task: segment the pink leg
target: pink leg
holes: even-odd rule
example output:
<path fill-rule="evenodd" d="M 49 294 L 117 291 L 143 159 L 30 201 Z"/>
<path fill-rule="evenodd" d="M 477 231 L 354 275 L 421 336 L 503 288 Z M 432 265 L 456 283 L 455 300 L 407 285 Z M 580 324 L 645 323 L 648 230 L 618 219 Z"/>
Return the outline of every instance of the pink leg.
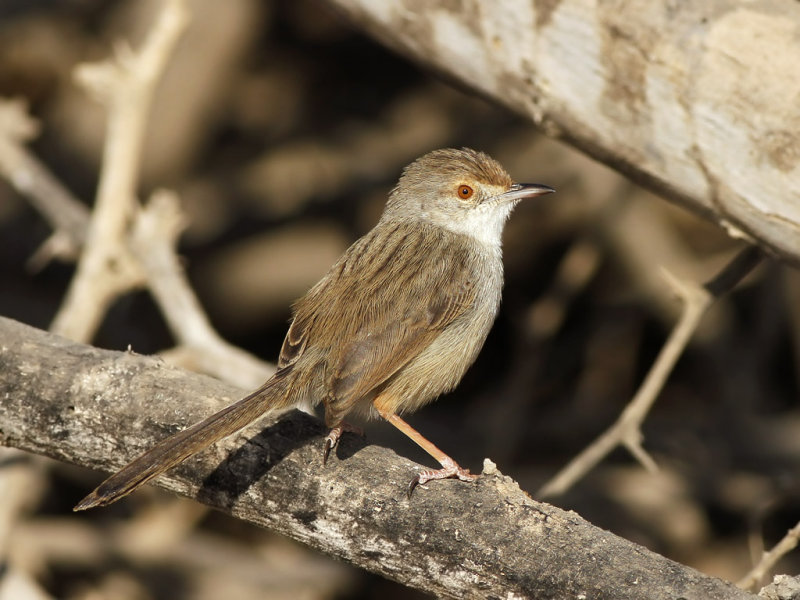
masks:
<path fill-rule="evenodd" d="M 473 475 L 466 469 L 461 468 L 456 462 L 423 436 L 397 415 L 390 411 L 379 407 L 377 398 L 373 403 L 381 416 L 390 423 L 409 437 L 433 457 L 442 465 L 442 469 L 436 470 L 423 470 L 414 477 L 409 484 L 406 495 L 410 498 L 416 486 L 434 480 L 456 477 L 463 481 L 473 481 L 477 479 L 477 475 Z"/>

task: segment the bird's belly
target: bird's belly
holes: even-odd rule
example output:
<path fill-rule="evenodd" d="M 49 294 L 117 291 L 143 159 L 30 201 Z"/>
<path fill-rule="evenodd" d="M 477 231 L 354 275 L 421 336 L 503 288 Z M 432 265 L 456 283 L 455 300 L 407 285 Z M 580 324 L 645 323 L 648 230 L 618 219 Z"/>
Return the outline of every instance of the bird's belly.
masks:
<path fill-rule="evenodd" d="M 459 319 L 446 328 L 430 345 L 396 374 L 379 394 L 381 406 L 398 414 L 415 411 L 435 399 L 440 395 L 455 388 L 480 351 L 496 316 L 499 303 L 499 285 L 496 294 L 492 293 L 485 297 Z"/>

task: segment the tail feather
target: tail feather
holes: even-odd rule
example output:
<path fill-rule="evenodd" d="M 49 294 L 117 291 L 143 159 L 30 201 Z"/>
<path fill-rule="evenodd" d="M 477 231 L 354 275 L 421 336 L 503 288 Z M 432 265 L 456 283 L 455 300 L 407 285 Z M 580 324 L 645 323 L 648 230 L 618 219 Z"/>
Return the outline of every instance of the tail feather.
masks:
<path fill-rule="evenodd" d="M 78 511 L 110 504 L 127 495 L 145 483 L 214 443 L 232 434 L 252 422 L 266 412 L 288 406 L 286 371 L 280 371 L 260 388 L 247 396 L 194 425 L 163 440 L 108 478 L 76 505 L 73 510 Z"/>

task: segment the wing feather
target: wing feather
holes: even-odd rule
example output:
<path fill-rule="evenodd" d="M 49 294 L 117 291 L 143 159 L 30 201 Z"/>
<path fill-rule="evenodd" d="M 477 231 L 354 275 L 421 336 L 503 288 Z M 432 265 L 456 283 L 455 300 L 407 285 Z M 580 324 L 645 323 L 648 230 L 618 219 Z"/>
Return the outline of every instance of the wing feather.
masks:
<path fill-rule="evenodd" d="M 307 354 L 326 357 L 325 386 L 327 390 L 326 409 L 338 417 L 345 414 L 390 378 L 434 341 L 441 331 L 460 317 L 474 304 L 477 294 L 466 244 L 453 244 L 455 234 L 413 223 L 398 223 L 374 229 L 350 248 L 324 279 L 296 304 L 294 318 L 281 351 L 279 366 L 293 364 Z M 399 255 L 405 265 L 399 270 L 394 263 Z"/>

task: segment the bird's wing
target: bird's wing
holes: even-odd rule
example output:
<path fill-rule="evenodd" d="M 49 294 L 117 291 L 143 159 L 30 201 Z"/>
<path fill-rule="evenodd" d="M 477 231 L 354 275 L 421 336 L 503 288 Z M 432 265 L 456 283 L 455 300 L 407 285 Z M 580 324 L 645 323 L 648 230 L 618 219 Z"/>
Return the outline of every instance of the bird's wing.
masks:
<path fill-rule="evenodd" d="M 435 340 L 442 330 L 464 313 L 475 301 L 475 287 L 470 279 L 456 284 L 445 281 L 425 282 L 426 287 L 432 285 L 438 288 L 434 298 L 426 302 L 422 301 L 425 295 L 409 294 L 397 297 L 398 305 L 386 308 L 387 319 L 378 319 L 364 322 L 354 336 L 341 345 L 331 371 L 330 386 L 334 402 L 341 403 L 346 411 L 354 403 L 391 377 Z"/>
<path fill-rule="evenodd" d="M 349 249 L 327 276 L 296 305 L 295 317 L 282 348 L 279 366 L 291 364 L 311 348 L 320 348 L 327 357 L 326 384 L 329 396 L 326 400 L 327 409 L 343 416 L 362 398 L 387 380 L 429 345 L 441 331 L 463 314 L 474 302 L 477 294 L 467 254 L 461 245 L 452 243 L 452 234 L 408 225 L 399 225 L 392 231 L 372 232 Z M 393 260 L 402 257 L 404 263 L 401 269 L 394 268 Z"/>
<path fill-rule="evenodd" d="M 310 318 L 300 319 L 296 317 L 293 320 L 286 335 L 279 354 L 277 368 L 280 370 L 293 365 L 303 354 L 305 350 L 311 328 L 314 322 L 314 315 L 309 315 Z"/>

